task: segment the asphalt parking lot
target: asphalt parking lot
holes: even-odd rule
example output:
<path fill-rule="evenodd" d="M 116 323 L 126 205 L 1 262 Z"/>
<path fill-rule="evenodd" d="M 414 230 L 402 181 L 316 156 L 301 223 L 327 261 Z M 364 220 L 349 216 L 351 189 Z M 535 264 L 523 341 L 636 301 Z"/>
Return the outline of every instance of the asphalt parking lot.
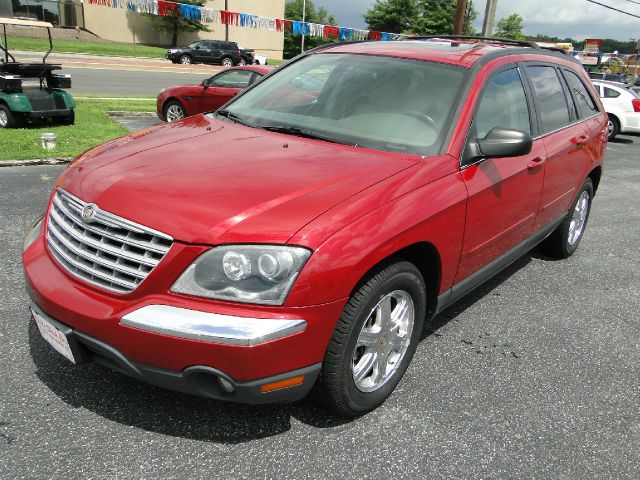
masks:
<path fill-rule="evenodd" d="M 567 261 L 552 261 L 533 250 L 486 285 L 440 315 L 418 349 L 412 365 L 394 394 L 381 409 L 352 422 L 332 418 L 307 400 L 288 406 L 251 407 L 220 403 L 154 388 L 92 364 L 74 368 L 43 342 L 28 316 L 20 256 L 22 236 L 43 209 L 52 185 L 63 166 L 0 167 L 0 173 L 0 473 L 1 478 L 382 478 L 640 478 L 640 263 L 639 258 L 640 136 L 622 136 L 608 147 L 608 161 L 586 233 L 577 253 Z"/>

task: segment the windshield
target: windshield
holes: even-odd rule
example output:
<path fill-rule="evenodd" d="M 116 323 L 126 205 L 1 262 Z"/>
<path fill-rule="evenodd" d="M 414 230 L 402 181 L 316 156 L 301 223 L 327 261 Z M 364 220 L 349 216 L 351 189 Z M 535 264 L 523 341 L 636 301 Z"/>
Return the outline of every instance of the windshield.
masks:
<path fill-rule="evenodd" d="M 453 112 L 457 104 L 465 73 L 464 69 L 437 63 L 380 56 L 347 54 L 315 54 L 304 58 L 280 70 L 237 99 L 224 110 L 224 115 L 251 126 L 304 136 L 387 151 L 424 155 L 435 154 L 440 148 Z"/>

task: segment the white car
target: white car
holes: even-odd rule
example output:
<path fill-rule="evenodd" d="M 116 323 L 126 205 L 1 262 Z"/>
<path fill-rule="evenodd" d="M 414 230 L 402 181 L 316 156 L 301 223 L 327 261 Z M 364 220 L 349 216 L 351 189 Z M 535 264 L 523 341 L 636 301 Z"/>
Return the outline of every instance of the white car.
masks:
<path fill-rule="evenodd" d="M 267 65 L 267 56 L 258 54 L 257 53 L 254 57 L 254 64 L 261 65 Z"/>
<path fill-rule="evenodd" d="M 604 106 L 605 110 L 609 117 L 608 136 L 609 140 L 613 139 L 618 133 L 640 133 L 640 95 L 622 84 L 604 81 L 593 81 Z"/>

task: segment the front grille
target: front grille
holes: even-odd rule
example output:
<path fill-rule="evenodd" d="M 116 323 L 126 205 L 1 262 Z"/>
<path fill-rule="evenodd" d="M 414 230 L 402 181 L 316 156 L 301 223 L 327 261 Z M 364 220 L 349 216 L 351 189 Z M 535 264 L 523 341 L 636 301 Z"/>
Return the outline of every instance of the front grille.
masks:
<path fill-rule="evenodd" d="M 171 247 L 173 240 L 170 236 L 135 223 L 101 210 L 95 205 L 84 202 L 58 187 L 48 216 L 47 241 L 50 253 L 71 274 L 89 283 L 105 289 L 119 293 L 128 293 L 134 290 L 149 274 L 162 259 Z M 89 220 L 83 220 L 84 214 L 89 216 Z M 88 215 L 90 209 L 93 215 Z"/>

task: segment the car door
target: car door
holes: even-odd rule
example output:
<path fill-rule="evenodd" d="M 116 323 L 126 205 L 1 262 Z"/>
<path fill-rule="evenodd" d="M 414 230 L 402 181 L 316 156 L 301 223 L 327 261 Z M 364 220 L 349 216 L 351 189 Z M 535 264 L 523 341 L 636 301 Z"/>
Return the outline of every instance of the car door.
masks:
<path fill-rule="evenodd" d="M 205 54 L 203 44 L 203 42 L 198 42 L 194 44 L 192 44 L 191 50 L 191 54 L 192 58 L 195 63 L 203 63 L 205 60 Z"/>
<path fill-rule="evenodd" d="M 535 224 L 533 229 L 539 229 L 563 217 L 569 209 L 582 182 L 582 177 L 586 169 L 588 144 L 592 137 L 585 122 L 578 117 L 572 98 L 558 66 L 544 63 L 526 64 L 525 70 L 531 86 L 535 103 L 540 136 L 546 151 L 546 160 L 544 186 L 541 197 L 540 207 Z"/>
<path fill-rule="evenodd" d="M 255 72 L 239 69 L 231 69 L 223 72 L 209 79 L 205 88 L 203 88 L 201 100 L 201 112 L 207 112 L 216 110 L 236 95 L 241 91 L 249 86 L 254 78 Z"/>
<path fill-rule="evenodd" d="M 462 159 L 462 175 L 469 194 L 461 259 L 456 278 L 457 283 L 505 254 L 530 236 L 540 200 L 544 175 L 545 150 L 541 141 L 533 141 L 531 153 L 516 157 L 486 158 L 470 156 L 469 152 L 479 139 L 483 138 L 494 128 L 516 129 L 532 134 L 535 120 L 531 108 L 531 95 L 523 79 L 520 69 L 517 65 L 511 64 L 493 73 L 486 82 L 477 105 Z"/>
<path fill-rule="evenodd" d="M 217 41 L 209 41 L 210 47 L 209 58 L 208 63 L 217 64 L 221 62 L 222 56 L 221 43 L 223 42 Z"/>

